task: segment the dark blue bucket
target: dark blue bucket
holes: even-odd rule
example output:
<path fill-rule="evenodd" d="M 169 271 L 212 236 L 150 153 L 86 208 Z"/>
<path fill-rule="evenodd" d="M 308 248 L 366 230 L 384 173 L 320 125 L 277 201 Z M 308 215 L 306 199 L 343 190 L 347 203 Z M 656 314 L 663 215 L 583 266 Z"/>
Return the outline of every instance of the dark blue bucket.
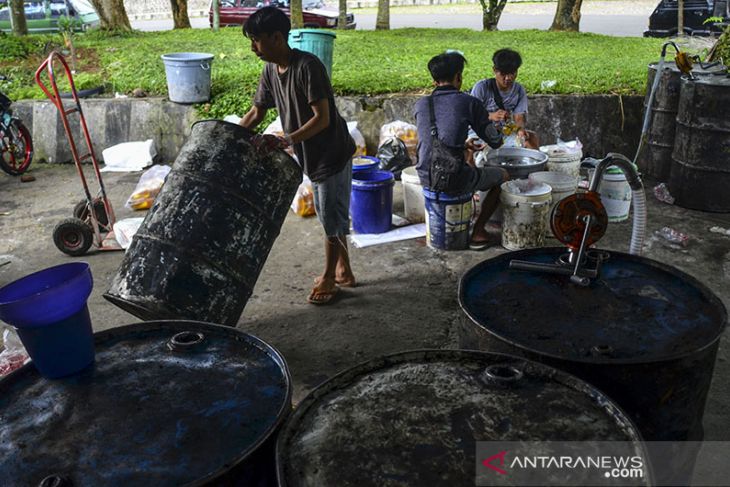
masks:
<path fill-rule="evenodd" d="M 473 195 L 469 193 L 454 195 L 448 195 L 444 193 L 434 192 L 424 187 L 425 204 L 427 216 L 426 220 L 427 242 L 429 247 L 442 250 L 464 250 L 468 248 L 470 234 L 469 229 L 473 209 L 472 202 Z"/>
<path fill-rule="evenodd" d="M 377 170 L 379 167 L 380 161 L 377 157 L 369 156 L 357 156 L 353 158 L 353 173 Z"/>
<path fill-rule="evenodd" d="M 369 234 L 384 233 L 390 229 L 392 218 L 392 208 L 394 177 L 390 171 L 374 170 L 372 171 L 353 172 L 350 212 L 352 219 L 353 228 L 356 233 Z"/>
<path fill-rule="evenodd" d="M 5 286 L 0 289 L 0 318 L 16 328 L 20 338 L 34 364 L 42 375 L 48 378 L 59 378 L 79 371 L 92 363 L 94 359 L 94 350 L 91 323 L 87 306 L 87 300 L 93 286 L 93 281 L 88 264 L 84 262 L 74 262 L 53 267 L 31 274 Z"/>

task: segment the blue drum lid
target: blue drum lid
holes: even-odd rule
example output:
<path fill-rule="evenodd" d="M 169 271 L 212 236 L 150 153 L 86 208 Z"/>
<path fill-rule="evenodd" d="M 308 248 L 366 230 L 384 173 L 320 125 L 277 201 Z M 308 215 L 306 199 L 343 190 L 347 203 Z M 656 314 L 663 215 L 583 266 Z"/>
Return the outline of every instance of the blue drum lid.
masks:
<path fill-rule="evenodd" d="M 459 289 L 459 302 L 469 319 L 497 338 L 528 351 L 560 359 L 590 362 L 639 363 L 668 360 L 694 353 L 715 343 L 723 332 L 727 319 L 727 313 L 721 301 L 697 280 L 673 267 L 642 257 L 611 251 L 609 259 L 602 264 L 599 278 L 586 288 L 570 283 L 568 276 L 508 269 L 510 260 L 515 259 L 541 263 L 553 263 L 567 251 L 563 248 L 543 248 L 507 253 L 476 265 L 462 277 Z"/>
<path fill-rule="evenodd" d="M 544 365 L 507 355 L 472 351 L 442 350 L 421 350 L 406 352 L 377 359 L 345 371 L 312 391 L 297 408 L 280 433 L 277 444 L 277 469 L 281 487 L 305 486 L 309 487 L 414 486 L 474 486 L 476 441 L 624 441 L 640 450 L 640 436 L 630 420 L 607 397 L 579 379 Z"/>
<path fill-rule="evenodd" d="M 65 476 L 75 487 L 111 485 L 127 486 L 178 485 L 213 479 L 242 461 L 270 436 L 290 410 L 291 385 L 287 367 L 277 351 L 260 340 L 232 328 L 189 321 L 160 321 L 115 328 L 95 335 L 96 363 L 79 375 L 52 381 L 41 378 L 32 365 L 27 365 L 0 381 L 0 486 L 33 486 L 49 475 Z"/>

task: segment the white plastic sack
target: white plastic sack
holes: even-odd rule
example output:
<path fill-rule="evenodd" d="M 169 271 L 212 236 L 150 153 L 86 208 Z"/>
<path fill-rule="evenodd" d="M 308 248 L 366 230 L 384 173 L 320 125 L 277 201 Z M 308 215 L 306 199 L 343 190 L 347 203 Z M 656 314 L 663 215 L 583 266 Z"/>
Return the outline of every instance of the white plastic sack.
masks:
<path fill-rule="evenodd" d="M 132 218 L 127 218 L 116 222 L 113 227 L 114 234 L 117 241 L 125 251 L 131 243 L 133 237 L 136 233 L 144 220 L 144 217 L 134 217 Z"/>
<path fill-rule="evenodd" d="M 149 139 L 145 141 L 121 143 L 106 149 L 102 152 L 102 156 L 105 166 L 100 172 L 124 172 L 139 171 L 151 165 L 157 153 L 153 139 Z"/>
<path fill-rule="evenodd" d="M 356 151 L 352 157 L 363 156 L 367 154 L 366 142 L 363 135 L 357 128 L 357 122 L 355 121 L 353 122 L 347 122 L 347 125 L 350 136 L 352 137 L 356 145 Z"/>

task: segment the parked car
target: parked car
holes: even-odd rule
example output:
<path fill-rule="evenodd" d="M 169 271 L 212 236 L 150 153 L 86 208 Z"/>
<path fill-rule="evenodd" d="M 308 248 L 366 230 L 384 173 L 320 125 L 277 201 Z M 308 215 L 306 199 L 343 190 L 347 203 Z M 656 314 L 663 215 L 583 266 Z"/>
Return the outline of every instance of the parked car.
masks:
<path fill-rule="evenodd" d="M 99 17 L 91 4 L 86 0 L 33 0 L 24 2 L 25 15 L 28 29 L 31 33 L 52 32 L 58 31 L 58 18 L 64 16 L 68 16 L 78 20 L 76 29 L 84 31 L 91 27 L 99 26 Z M 0 30 L 7 32 L 11 31 L 9 6 L 7 0 L 0 0 Z"/>
<path fill-rule="evenodd" d="M 715 15 L 724 17 L 723 13 L 714 13 L 718 10 L 727 10 L 727 0 L 684 0 L 684 34 L 703 36 L 722 31 L 712 23 L 704 24 L 705 20 Z M 677 34 L 678 20 L 678 0 L 661 0 L 649 18 L 649 29 L 643 33 L 645 37 L 669 37 Z"/>
<path fill-rule="evenodd" d="M 289 0 L 212 0 L 220 2 L 220 26 L 241 26 L 257 10 L 265 6 L 275 6 L 290 16 Z M 304 28 L 336 28 L 338 20 L 338 10 L 327 8 L 321 1 L 303 0 L 303 12 Z M 356 25 L 353 14 L 348 13 L 346 29 L 354 29 Z M 208 18 L 211 26 L 213 22 L 212 4 Z"/>

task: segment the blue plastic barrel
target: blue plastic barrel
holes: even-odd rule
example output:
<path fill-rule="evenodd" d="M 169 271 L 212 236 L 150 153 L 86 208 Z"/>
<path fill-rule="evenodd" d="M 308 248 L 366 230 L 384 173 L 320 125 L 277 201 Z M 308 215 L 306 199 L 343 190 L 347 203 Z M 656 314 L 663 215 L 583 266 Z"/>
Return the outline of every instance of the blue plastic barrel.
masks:
<path fill-rule="evenodd" d="M 392 208 L 394 177 L 390 171 L 374 170 L 353 173 L 350 212 L 355 233 L 370 234 L 384 233 L 390 229 L 392 218 Z"/>
<path fill-rule="evenodd" d="M 355 156 L 353 160 L 352 168 L 354 173 L 366 171 L 371 171 L 379 169 L 380 159 L 372 156 Z"/>
<path fill-rule="evenodd" d="M 91 324 L 87 304 L 87 300 L 93 286 L 93 280 L 88 264 L 84 262 L 75 262 L 44 269 L 13 282 L 0 289 L 0 319 L 15 327 L 23 344 L 39 372 L 47 378 L 57 378 L 76 373 L 92 363 L 94 359 L 94 350 Z"/>
<path fill-rule="evenodd" d="M 214 55 L 205 53 L 173 53 L 160 56 L 164 62 L 169 96 L 170 101 L 183 104 L 188 104 L 206 102 L 210 100 L 211 84 L 211 65 Z"/>
<path fill-rule="evenodd" d="M 472 198 L 472 193 L 467 193 L 456 195 L 449 195 L 424 188 L 423 192 L 425 197 L 427 242 L 429 247 L 442 250 L 464 250 L 468 248 L 470 234 L 469 229 L 473 211 Z"/>
<path fill-rule="evenodd" d="M 318 57 L 325 67 L 328 75 L 331 79 L 332 74 L 333 52 L 334 39 L 336 38 L 336 34 L 330 31 L 321 29 L 295 29 L 290 32 L 288 42 L 291 48 L 294 48 L 311 53 Z"/>

